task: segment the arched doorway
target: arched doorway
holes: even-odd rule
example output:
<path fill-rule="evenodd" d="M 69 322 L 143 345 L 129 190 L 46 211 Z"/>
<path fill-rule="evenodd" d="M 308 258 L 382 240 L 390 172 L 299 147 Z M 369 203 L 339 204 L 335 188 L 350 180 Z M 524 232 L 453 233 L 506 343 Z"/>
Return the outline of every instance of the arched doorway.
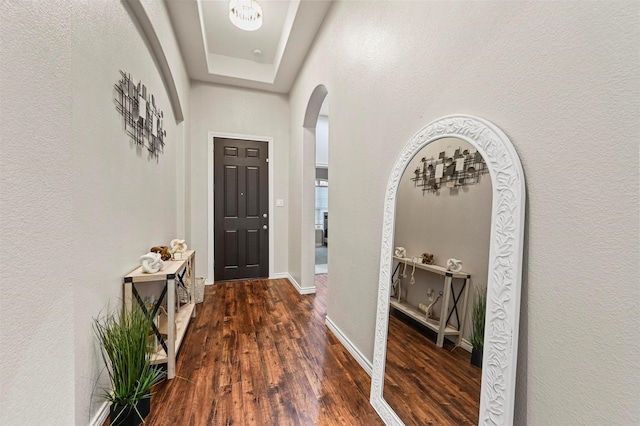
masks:
<path fill-rule="evenodd" d="M 321 109 L 329 90 L 323 85 L 319 85 L 313 90 L 308 103 L 303 122 L 302 175 L 301 236 L 301 286 L 303 290 L 312 288 L 315 292 L 315 259 L 316 201 L 316 129 Z"/>
<path fill-rule="evenodd" d="M 329 158 L 328 154 L 329 112 L 328 104 L 329 98 L 326 96 L 321 108 L 316 126 L 315 175 L 315 203 L 314 216 L 315 220 L 314 224 L 315 228 L 315 264 L 316 286 L 319 278 L 318 275 L 328 275 L 328 245 L 329 237 L 328 233 L 329 205 L 328 201 L 329 185 Z M 326 283 L 326 276 L 322 278 Z"/>

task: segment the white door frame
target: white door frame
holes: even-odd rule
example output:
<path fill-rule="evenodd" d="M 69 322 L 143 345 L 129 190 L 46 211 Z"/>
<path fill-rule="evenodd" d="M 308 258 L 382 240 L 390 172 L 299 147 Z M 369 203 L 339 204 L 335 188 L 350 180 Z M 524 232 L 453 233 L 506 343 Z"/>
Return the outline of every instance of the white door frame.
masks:
<path fill-rule="evenodd" d="M 218 138 L 241 139 L 267 142 L 268 146 L 268 189 L 269 205 L 268 209 L 269 237 L 269 278 L 273 278 L 274 268 L 275 243 L 273 238 L 274 232 L 274 202 L 273 198 L 274 194 L 273 165 L 274 161 L 273 148 L 273 138 L 268 136 L 250 135 L 212 131 L 208 131 L 208 206 L 207 231 L 208 245 L 207 283 L 211 284 L 215 282 L 214 271 L 214 199 L 213 191 L 214 186 L 214 138 Z"/>

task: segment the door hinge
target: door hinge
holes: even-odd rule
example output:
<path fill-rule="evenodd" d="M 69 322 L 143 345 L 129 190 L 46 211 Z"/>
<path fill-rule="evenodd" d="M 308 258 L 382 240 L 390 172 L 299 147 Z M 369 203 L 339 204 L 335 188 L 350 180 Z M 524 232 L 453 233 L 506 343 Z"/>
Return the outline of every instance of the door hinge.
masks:
<path fill-rule="evenodd" d="M 269 163 L 269 158 L 266 158 L 266 163 Z"/>

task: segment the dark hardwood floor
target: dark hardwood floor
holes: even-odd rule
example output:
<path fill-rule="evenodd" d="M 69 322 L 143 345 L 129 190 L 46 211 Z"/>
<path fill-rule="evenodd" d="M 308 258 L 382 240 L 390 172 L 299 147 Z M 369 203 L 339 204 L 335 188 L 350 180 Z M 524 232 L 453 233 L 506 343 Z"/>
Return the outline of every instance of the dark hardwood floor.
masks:
<path fill-rule="evenodd" d="M 327 274 L 316 275 L 317 294 L 300 296 L 292 285 L 285 279 L 223 282 L 206 287 L 204 303 L 197 305 L 197 316 L 190 325 L 177 360 L 176 378 L 157 385 L 152 401 L 152 409 L 144 424 L 149 426 L 168 425 L 305 425 L 383 425 L 369 402 L 370 378 L 325 325 L 326 308 Z M 450 351 L 450 345 L 444 349 L 435 347 L 435 338 L 392 316 L 390 320 L 384 394 L 385 398 L 407 425 L 464 425 L 477 423 L 481 371 L 469 364 L 469 353 L 460 348 Z"/>
<path fill-rule="evenodd" d="M 385 399 L 407 425 L 474 425 L 478 423 L 481 370 L 470 364 L 470 353 L 461 348 L 453 349 L 453 343 L 445 340 L 445 348 L 438 348 L 435 343 L 435 332 L 421 330 L 400 314 L 390 316 L 387 346 L 387 359 L 385 371 L 385 384 L 383 392 Z"/>
<path fill-rule="evenodd" d="M 176 378 L 158 385 L 152 400 L 152 410 L 144 425 L 376 425 L 383 424 L 369 403 L 370 378 L 325 326 L 326 304 L 326 275 L 318 277 L 318 290 L 316 295 L 300 295 L 286 279 L 225 282 L 206 287 L 204 303 L 197 305 L 197 316 L 190 326 L 177 359 Z"/>

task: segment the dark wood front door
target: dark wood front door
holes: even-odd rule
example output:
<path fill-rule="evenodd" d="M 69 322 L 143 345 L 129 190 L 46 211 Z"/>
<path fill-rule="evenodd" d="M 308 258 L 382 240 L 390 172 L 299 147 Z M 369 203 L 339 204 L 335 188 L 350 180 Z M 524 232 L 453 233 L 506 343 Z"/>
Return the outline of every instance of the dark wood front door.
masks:
<path fill-rule="evenodd" d="M 268 143 L 236 139 L 214 138 L 214 270 L 216 281 L 224 280 L 268 277 L 269 249 L 268 208 L 269 204 L 268 193 Z"/>

